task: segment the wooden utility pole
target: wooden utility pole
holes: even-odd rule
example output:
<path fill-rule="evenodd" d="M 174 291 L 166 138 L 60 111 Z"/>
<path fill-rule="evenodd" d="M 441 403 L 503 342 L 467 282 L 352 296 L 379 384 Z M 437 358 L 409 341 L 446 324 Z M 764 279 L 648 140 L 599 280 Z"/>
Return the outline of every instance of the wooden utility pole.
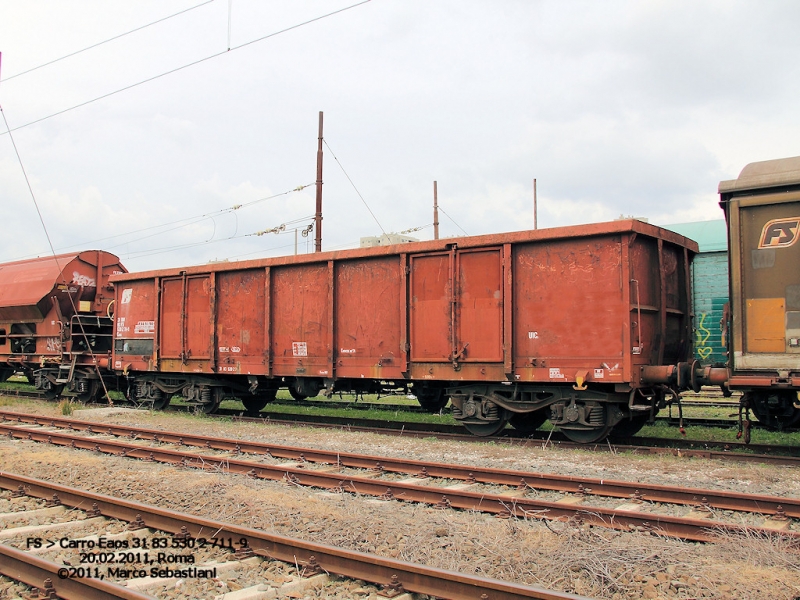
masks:
<path fill-rule="evenodd" d="M 534 229 L 538 229 L 537 206 L 537 182 L 535 177 L 533 180 L 533 190 L 534 212 Z"/>
<path fill-rule="evenodd" d="M 437 240 L 439 239 L 439 230 L 438 207 L 437 181 L 433 181 L 434 201 L 433 207 L 434 215 L 433 213 L 434 219 L 433 225 L 434 227 L 434 239 Z"/>
<path fill-rule="evenodd" d="M 322 187 L 323 183 L 322 179 L 323 157 L 323 112 L 319 111 L 319 128 L 318 141 L 317 164 L 316 197 L 315 228 L 315 252 L 322 252 Z"/>

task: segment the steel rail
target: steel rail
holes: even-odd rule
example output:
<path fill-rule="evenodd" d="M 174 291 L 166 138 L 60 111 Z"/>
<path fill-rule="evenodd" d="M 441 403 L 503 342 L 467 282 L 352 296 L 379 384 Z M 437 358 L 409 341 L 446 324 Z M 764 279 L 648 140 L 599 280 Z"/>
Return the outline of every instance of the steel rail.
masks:
<path fill-rule="evenodd" d="M 142 523 L 146 527 L 175 534 L 187 534 L 196 538 L 231 538 L 260 556 L 302 566 L 309 570 L 320 570 L 348 578 L 359 579 L 381 585 L 401 584 L 404 590 L 456 600 L 477 600 L 483 594 L 494 600 L 521 600 L 527 598 L 546 600 L 588 600 L 581 596 L 549 590 L 535 586 L 517 584 L 404 562 L 376 555 L 343 549 L 204 518 L 128 500 L 120 499 L 11 473 L 0 471 L 0 487 L 11 490 L 22 489 L 28 495 L 40 498 L 52 498 L 55 494 L 62 504 L 85 510 L 94 509 L 104 516 L 125 521 Z"/>
<path fill-rule="evenodd" d="M 207 416 L 212 417 L 231 417 L 242 421 L 288 425 L 300 424 L 328 428 L 345 428 L 349 431 L 380 432 L 386 435 L 397 435 L 415 437 L 426 437 L 434 435 L 453 440 L 472 442 L 479 441 L 491 441 L 503 443 L 543 444 L 563 448 L 600 452 L 615 451 L 622 447 L 628 452 L 640 454 L 657 454 L 752 463 L 765 463 L 796 466 L 800 465 L 800 453 L 796 447 L 733 442 L 636 437 L 608 440 L 604 443 L 587 444 L 570 442 L 560 433 L 537 432 L 524 434 L 508 428 L 496 436 L 479 437 L 466 433 L 462 426 L 411 422 L 404 423 L 338 417 L 307 415 L 276 416 L 284 413 L 267 414 L 260 417 L 248 416 L 245 410 L 223 409 Z M 39 393 L 22 393 L 17 395 L 41 397 Z M 11 412 L 0 411 L 0 414 L 15 414 Z M 178 407 L 172 407 L 166 410 L 173 411 Z"/>
<path fill-rule="evenodd" d="M 622 448 L 627 452 L 650 455 L 665 455 L 716 460 L 800 466 L 800 453 L 797 448 L 728 442 L 710 442 L 698 440 L 668 440 L 656 438 L 630 438 L 645 445 L 635 445 L 618 441 L 595 444 L 583 444 L 566 441 L 556 432 L 552 437 L 539 432 L 526 436 L 514 435 L 514 430 L 507 430 L 503 435 L 484 437 L 479 437 L 463 432 L 464 427 L 416 423 L 390 424 L 384 421 L 355 420 L 362 425 L 354 425 L 353 419 L 327 418 L 323 421 L 311 415 L 297 415 L 284 419 L 269 417 L 262 418 L 242 416 L 245 411 L 230 411 L 230 413 L 209 415 L 212 419 L 216 416 L 230 416 L 243 422 L 295 426 L 301 423 L 305 425 L 356 432 L 380 433 L 386 435 L 417 437 L 429 437 L 433 435 L 452 440 L 471 442 L 493 442 L 506 444 L 535 445 L 600 452 L 615 452 Z M 0 418 L 16 419 L 19 413 L 11 411 L 0 411 Z M 790 452 L 791 455 L 771 453 L 776 452 Z M 737 452 L 739 448 L 750 452 Z"/>
<path fill-rule="evenodd" d="M 0 544 L 0 574 L 48 593 L 51 589 L 58 597 L 67 600 L 109 600 L 113 599 L 134 600 L 153 600 L 153 596 L 147 595 L 108 581 L 92 578 L 61 578 L 58 573 L 65 567 L 4 544 Z"/>
<path fill-rule="evenodd" d="M 214 471 L 231 472 L 295 485 L 318 488 L 435 505 L 442 507 L 478 511 L 510 517 L 562 520 L 576 519 L 594 525 L 623 530 L 644 530 L 692 541 L 713 542 L 717 537 L 716 531 L 739 533 L 757 533 L 764 536 L 780 536 L 800 540 L 800 532 L 788 531 L 775 532 L 771 529 L 723 523 L 704 518 L 677 517 L 624 509 L 569 504 L 505 494 L 493 494 L 462 489 L 434 487 L 401 481 L 380 480 L 372 477 L 347 475 L 332 471 L 312 471 L 301 466 L 271 465 L 225 456 L 201 455 L 158 447 L 144 447 L 137 444 L 76 436 L 72 434 L 49 432 L 17 426 L 0 424 L 0 432 L 5 432 L 10 438 L 25 439 L 81 449 Z"/>
<path fill-rule="evenodd" d="M 452 479 L 475 483 L 482 483 L 596 496 L 623 498 L 636 498 L 640 500 L 773 515 L 780 514 L 800 519 L 800 498 L 782 497 L 697 488 L 677 488 L 673 486 L 533 472 L 462 465 L 450 465 L 433 462 L 273 444 L 260 442 L 223 438 L 129 426 L 113 425 L 66 418 L 55 418 L 0 412 L 0 416 L 14 415 L 17 422 L 66 428 L 98 434 L 106 434 L 164 443 L 197 447 L 228 452 L 261 455 L 268 454 L 272 457 L 297 461 L 330 464 L 346 467 L 390 472 L 418 476 Z"/>
<path fill-rule="evenodd" d="M 684 440 L 648 437 L 631 437 L 624 440 L 609 438 L 602 442 L 591 444 L 572 442 L 559 432 L 537 431 L 531 434 L 524 434 L 512 429 L 506 429 L 494 436 L 479 437 L 465 432 L 464 426 L 454 425 L 408 422 L 404 423 L 346 417 L 321 417 L 310 414 L 286 415 L 282 418 L 275 415 L 265 415 L 261 417 L 248 417 L 244 411 L 227 410 L 217 412 L 209 417 L 231 417 L 248 422 L 294 425 L 302 424 L 317 427 L 344 429 L 350 431 L 379 432 L 383 434 L 418 437 L 441 436 L 448 439 L 471 442 L 525 443 L 604 452 L 622 448 L 630 452 L 650 454 L 666 454 L 745 462 L 766 462 L 777 464 L 800 465 L 800 453 L 796 447 L 786 446 L 698 440 Z M 748 453 L 733 451 L 745 449 Z"/>

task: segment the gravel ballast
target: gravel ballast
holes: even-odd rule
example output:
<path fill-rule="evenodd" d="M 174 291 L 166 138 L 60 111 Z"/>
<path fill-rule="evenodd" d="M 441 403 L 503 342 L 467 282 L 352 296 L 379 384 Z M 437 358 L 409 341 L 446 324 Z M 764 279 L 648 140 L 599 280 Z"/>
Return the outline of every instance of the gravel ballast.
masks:
<path fill-rule="evenodd" d="M 206 472 L 3 438 L 0 442 L 1 468 L 12 472 L 251 527 L 437 567 L 601 598 L 759 598 L 792 599 L 800 595 L 800 555 L 772 541 L 729 536 L 714 544 L 687 543 L 644 533 L 619 532 L 578 524 L 506 519 L 465 511 L 442 510 L 429 506 L 332 493 L 223 473 Z M 492 467 L 736 491 L 800 498 L 800 478 L 794 466 L 746 465 L 676 457 L 615 455 L 516 445 L 454 442 L 264 424 L 245 423 L 176 414 L 138 411 L 100 412 L 76 411 L 73 417 L 102 422 L 291 445 Z M 61 415 L 53 404 L 20 400 L 8 402 L 4 409 L 46 415 Z M 366 599 L 374 593 L 365 587 L 366 594 L 357 596 Z"/>

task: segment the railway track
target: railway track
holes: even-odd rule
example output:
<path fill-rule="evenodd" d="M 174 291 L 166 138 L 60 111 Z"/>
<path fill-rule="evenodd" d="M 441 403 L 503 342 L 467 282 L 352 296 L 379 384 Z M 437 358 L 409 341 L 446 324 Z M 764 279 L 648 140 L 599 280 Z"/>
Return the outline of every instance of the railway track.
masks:
<path fill-rule="evenodd" d="M 688 457 L 746 462 L 792 465 L 800 465 L 800 449 L 791 446 L 750 444 L 722 441 L 698 440 L 682 440 L 637 436 L 632 438 L 607 440 L 597 444 L 584 444 L 571 442 L 558 432 L 538 431 L 531 434 L 524 434 L 512 429 L 507 429 L 497 436 L 477 437 L 464 431 L 463 427 L 454 425 L 357 419 L 350 417 L 335 417 L 311 415 L 289 415 L 253 417 L 243 411 L 223 410 L 209 417 L 228 417 L 243 421 L 292 425 L 310 425 L 328 428 L 345 428 L 349 431 L 378 432 L 388 435 L 419 437 L 435 436 L 445 439 L 472 442 L 476 441 L 515 444 L 532 444 L 589 451 L 610 452 L 622 451 L 640 454 L 666 454 Z M 179 410 L 176 406 L 169 410 Z"/>
<path fill-rule="evenodd" d="M 49 501 L 31 510 L 17 510 L 0 516 L 16 525 L 2 530 L 0 574 L 66 599 L 124 598 L 134 600 L 153 598 L 146 591 L 207 578 L 218 582 L 223 573 L 248 567 L 253 572 L 252 593 L 262 592 L 262 597 L 295 597 L 303 589 L 323 586 L 335 576 L 372 583 L 388 597 L 398 597 L 407 592 L 452 599 L 494 598 L 505 600 L 532 598 L 547 600 L 577 600 L 580 596 L 453 572 L 320 544 L 226 523 L 0 471 L 0 498 L 17 499 L 25 496 Z M 285 576 L 277 586 L 263 584 L 265 570 L 258 566 L 264 561 L 283 562 Z M 26 520 L 42 519 L 45 510 L 54 521 L 36 526 L 26 525 Z M 66 554 L 70 557 L 59 563 L 47 558 L 47 554 Z M 128 524 L 120 529 L 118 521 Z"/>
<path fill-rule="evenodd" d="M 524 434 L 511 428 L 506 429 L 498 435 L 478 438 L 456 425 L 362 419 L 354 416 L 339 417 L 310 414 L 262 414 L 258 417 L 250 415 L 244 410 L 221 409 L 209 418 L 226 417 L 243 421 L 293 425 L 310 425 L 329 428 L 346 428 L 351 431 L 380 432 L 389 435 L 424 437 L 434 435 L 441 438 L 474 442 L 478 440 L 499 443 L 541 444 L 599 452 L 613 452 L 622 451 L 638 454 L 663 454 L 719 460 L 790 465 L 800 465 L 800 448 L 784 445 L 759 444 L 710 440 L 675 439 L 638 436 L 623 439 L 619 438 L 596 444 L 583 444 L 571 442 L 558 432 L 540 431 Z M 41 393 L 15 389 L 11 395 L 21 397 L 41 398 Z M 192 406 L 169 406 L 168 411 L 192 411 Z"/>
<path fill-rule="evenodd" d="M 513 471 L 320 450 L 92 422 L 82 420 L 1 413 L 4 420 L 0 425 L 0 435 L 127 457 L 240 474 L 328 490 L 429 504 L 447 508 L 481 511 L 501 516 L 557 520 L 577 519 L 590 524 L 624 530 L 646 530 L 683 539 L 707 542 L 714 541 L 720 531 L 785 536 L 800 547 L 800 499 L 774 497 L 701 489 L 685 489 L 641 483 L 561 476 L 523 471 Z"/>
<path fill-rule="evenodd" d="M 306 408 L 348 410 L 360 412 L 381 411 L 396 413 L 429 414 L 429 412 L 416 404 L 389 404 L 358 401 L 326 400 L 304 400 L 276 399 L 256 415 L 247 412 L 250 416 L 264 415 L 273 418 L 283 418 L 287 413 L 271 410 L 269 406 L 286 406 L 296 408 Z M 710 399 L 706 400 L 691 399 L 682 401 L 683 408 L 727 408 L 731 410 L 731 418 L 685 417 L 679 418 L 677 414 L 672 413 L 655 417 L 655 422 L 677 427 L 702 427 L 726 429 L 736 428 L 738 424 L 737 415 L 739 403 L 735 401 Z M 33 390 L 10 389 L 12 390 L 0 390 L 0 394 L 20 397 L 45 398 L 43 393 Z M 219 409 L 216 414 L 227 416 L 241 415 L 245 411 L 233 409 Z M 749 426 L 753 429 L 768 429 L 756 420 L 751 420 Z M 462 426 L 449 426 L 451 431 L 462 431 Z M 504 435 L 514 435 L 514 429 L 506 429 Z M 440 414 L 449 414 L 449 407 L 445 407 Z M 64 395 L 63 398 L 68 399 L 75 397 Z M 784 431 L 797 431 L 791 428 Z M 523 433 L 516 436 L 523 437 Z"/>
<path fill-rule="evenodd" d="M 430 414 L 430 412 L 417 405 L 407 404 L 395 404 L 375 403 L 356 401 L 349 402 L 338 400 L 316 400 L 312 401 L 306 400 L 297 401 L 285 399 L 276 399 L 263 409 L 260 413 L 271 415 L 278 415 L 283 414 L 276 411 L 271 411 L 269 406 L 286 406 L 304 408 L 351 410 L 364 412 L 375 411 L 384 411 L 396 413 Z M 728 408 L 731 412 L 731 416 L 727 418 L 715 418 L 686 416 L 681 419 L 677 414 L 677 409 L 668 414 L 662 414 L 655 417 L 655 422 L 676 426 L 720 428 L 736 428 L 738 424 L 738 411 L 739 403 L 735 401 L 718 401 L 688 400 L 681 403 L 684 408 Z M 751 419 L 751 429 L 767 429 L 767 427 L 756 420 Z M 449 406 L 441 409 L 441 414 L 450 414 Z M 789 428 L 784 431 L 795 431 L 795 428 Z"/>

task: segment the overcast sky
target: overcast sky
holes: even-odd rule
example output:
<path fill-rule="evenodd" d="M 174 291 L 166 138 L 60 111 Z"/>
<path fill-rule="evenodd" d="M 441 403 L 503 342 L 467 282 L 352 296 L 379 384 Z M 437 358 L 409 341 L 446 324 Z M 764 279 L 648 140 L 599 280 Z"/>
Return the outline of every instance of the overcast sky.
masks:
<path fill-rule="evenodd" d="M 315 181 L 318 113 L 324 110 L 324 250 L 356 246 L 360 237 L 424 227 L 410 235 L 431 240 L 433 181 L 438 180 L 442 237 L 533 228 L 532 179 L 537 178 L 540 228 L 612 220 L 624 213 L 662 224 L 722 218 L 716 193 L 719 180 L 735 178 L 748 162 L 800 155 L 800 2 L 698 1 L 375 0 L 281 33 L 277 33 L 351 5 L 357 0 L 236 0 L 82 1 L 0 0 L 0 105 L 13 134 L 0 134 L 0 262 L 52 253 L 23 172 L 23 166 L 55 251 L 101 248 L 118 254 L 131 271 L 293 253 L 295 228 L 306 228 L 314 212 L 314 187 L 291 191 Z M 14 75 L 187 9 L 182 14 L 29 73 Z M 299 238 L 299 252 L 313 251 L 313 234 Z M 140 85 L 135 84 L 217 54 L 221 54 Z M 249 235 L 286 224 L 283 234 Z"/>

